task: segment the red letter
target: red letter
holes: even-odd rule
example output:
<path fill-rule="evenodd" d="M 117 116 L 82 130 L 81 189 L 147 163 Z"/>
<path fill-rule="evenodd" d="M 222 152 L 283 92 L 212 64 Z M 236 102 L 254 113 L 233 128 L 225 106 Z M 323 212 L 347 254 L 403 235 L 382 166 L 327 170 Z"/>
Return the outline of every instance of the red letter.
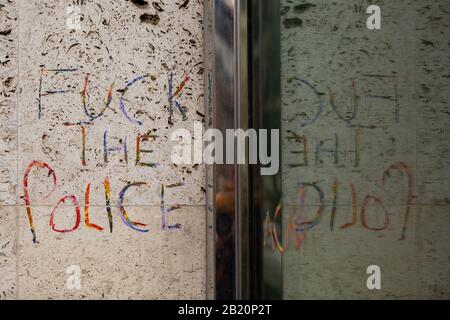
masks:
<path fill-rule="evenodd" d="M 33 223 L 33 219 L 31 210 L 29 193 L 28 188 L 28 177 L 30 172 L 33 167 L 42 168 L 48 168 L 48 176 L 53 175 L 53 189 L 45 198 L 49 197 L 56 189 L 56 175 L 52 168 L 47 164 L 43 162 L 39 161 L 32 161 L 28 166 L 25 172 L 23 180 L 24 192 L 24 196 L 26 207 L 27 214 L 30 226 L 31 232 L 33 236 L 33 242 L 37 244 L 35 228 Z"/>
<path fill-rule="evenodd" d="M 50 218 L 50 225 L 54 231 L 63 233 L 75 231 L 79 226 L 80 224 L 80 210 L 78 202 L 75 196 L 71 195 L 69 196 L 65 196 L 59 200 L 57 204 L 53 209 Z M 60 230 L 55 228 L 54 220 L 54 216 L 58 207 L 60 203 L 65 203 L 65 199 L 70 199 L 75 207 L 76 213 L 76 222 L 74 226 L 70 229 L 64 229 Z"/>

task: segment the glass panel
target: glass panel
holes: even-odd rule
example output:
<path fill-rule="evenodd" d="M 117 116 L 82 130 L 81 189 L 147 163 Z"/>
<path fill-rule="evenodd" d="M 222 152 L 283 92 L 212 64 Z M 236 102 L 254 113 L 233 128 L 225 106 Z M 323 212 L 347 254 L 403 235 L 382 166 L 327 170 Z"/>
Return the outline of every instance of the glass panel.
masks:
<path fill-rule="evenodd" d="M 250 62 L 250 106 L 249 127 L 261 130 L 270 130 L 267 135 L 272 136 L 273 130 L 280 130 L 281 122 L 280 97 L 280 45 L 279 0 L 264 1 L 254 0 L 249 7 L 249 17 L 250 23 L 249 32 L 251 44 L 249 48 Z M 270 165 L 277 169 L 268 175 L 263 175 L 260 170 L 268 165 L 251 165 L 249 172 L 249 200 L 250 216 L 249 225 L 251 254 L 250 267 L 252 290 L 251 298 L 281 299 L 282 295 L 281 255 L 270 247 L 271 238 L 270 234 L 272 226 L 268 224 L 268 220 L 275 210 L 281 198 L 281 172 L 278 160 L 280 143 L 272 143 L 270 137 L 267 141 L 267 149 L 270 153 L 271 159 Z M 281 223 L 277 223 L 277 227 L 281 228 Z"/>
<path fill-rule="evenodd" d="M 424 1 L 401 0 L 397 1 L 311 0 L 306 1 L 280 0 L 281 47 L 282 183 L 283 192 L 280 233 L 270 226 L 280 217 L 272 211 L 265 226 L 271 236 L 266 238 L 266 245 L 282 257 L 283 297 L 287 299 L 314 298 L 450 298 L 449 274 L 450 177 L 450 110 L 448 100 L 450 93 L 450 2 L 446 0 Z M 379 8 L 381 25 L 377 30 Z"/>
<path fill-rule="evenodd" d="M 216 232 L 215 237 L 215 299 L 236 299 L 236 247 L 235 172 L 235 164 L 215 164 L 213 173 L 214 185 L 214 211 Z M 214 66 L 211 83 L 213 95 L 212 127 L 218 129 L 223 133 L 230 128 L 234 128 L 235 110 L 234 97 L 236 93 L 234 89 L 235 81 L 235 71 L 233 67 L 235 60 L 234 53 L 236 49 L 234 33 L 235 17 L 235 0 L 228 1 L 214 0 L 214 20 L 213 24 L 214 32 Z"/>

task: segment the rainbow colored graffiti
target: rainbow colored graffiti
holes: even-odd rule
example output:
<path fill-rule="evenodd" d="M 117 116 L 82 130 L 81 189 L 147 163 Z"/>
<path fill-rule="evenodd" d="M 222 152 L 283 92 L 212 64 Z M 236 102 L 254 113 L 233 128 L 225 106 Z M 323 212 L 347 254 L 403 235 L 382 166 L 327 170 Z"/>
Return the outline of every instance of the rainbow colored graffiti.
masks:
<path fill-rule="evenodd" d="M 300 182 L 298 192 L 299 209 L 295 216 L 289 215 L 285 221 L 285 237 L 283 245 L 279 235 L 279 227 L 277 222 L 281 216 L 284 205 L 280 202 L 275 209 L 273 217 L 267 211 L 264 225 L 264 246 L 269 246 L 269 240 L 271 248 L 283 254 L 288 250 L 290 241 L 293 240 L 295 250 L 300 250 L 308 232 L 321 223 L 325 215 L 324 191 L 317 184 L 311 183 Z M 375 195 L 367 194 L 364 198 L 359 212 L 359 216 L 362 226 L 366 229 L 372 231 L 381 231 L 386 230 L 389 224 L 389 213 L 381 198 Z M 400 236 L 400 240 L 404 240 L 405 238 L 413 200 L 413 195 L 414 181 L 412 172 L 409 166 L 403 162 L 396 162 L 388 167 L 383 173 L 381 181 L 381 187 L 386 191 L 386 181 L 394 171 L 400 171 L 406 178 L 407 195 L 405 201 L 405 206 L 403 218 L 403 224 Z M 304 217 L 305 205 L 305 188 L 312 188 L 319 196 L 319 205 L 313 219 L 306 221 Z M 367 223 L 366 214 L 366 210 L 371 201 L 383 209 L 384 221 L 382 226 L 371 226 Z M 357 196 L 357 192 L 354 184 L 350 181 L 352 204 L 352 220 L 338 227 L 342 230 L 347 229 L 356 225 L 358 219 Z M 334 178 L 332 188 L 332 197 L 333 203 L 331 207 L 330 222 L 330 231 L 334 231 L 338 205 L 337 207 L 338 180 Z"/>

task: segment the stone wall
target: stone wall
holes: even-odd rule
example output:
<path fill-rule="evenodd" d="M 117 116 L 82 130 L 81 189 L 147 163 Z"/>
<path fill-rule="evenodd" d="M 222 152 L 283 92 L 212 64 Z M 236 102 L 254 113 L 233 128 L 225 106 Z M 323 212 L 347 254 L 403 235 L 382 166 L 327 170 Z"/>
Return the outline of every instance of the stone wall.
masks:
<path fill-rule="evenodd" d="M 202 40 L 202 0 L 147 1 L 89 0 L 70 1 L 2 0 L 0 4 L 1 140 L 0 241 L 0 298 L 76 298 L 121 298 L 126 299 L 205 298 L 205 171 L 203 165 L 177 166 L 170 161 L 170 133 L 177 128 L 192 130 L 193 121 L 202 121 L 204 116 Z M 66 283 L 70 265 L 81 269 L 81 290 L 69 289 Z"/>

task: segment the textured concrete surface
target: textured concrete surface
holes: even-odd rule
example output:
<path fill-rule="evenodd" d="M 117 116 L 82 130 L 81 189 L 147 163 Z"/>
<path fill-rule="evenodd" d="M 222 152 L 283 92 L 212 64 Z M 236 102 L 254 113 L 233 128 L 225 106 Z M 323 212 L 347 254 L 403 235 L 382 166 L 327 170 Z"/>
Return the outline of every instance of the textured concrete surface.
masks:
<path fill-rule="evenodd" d="M 17 210 L 15 206 L 17 202 L 17 91 L 18 75 L 17 71 L 18 59 L 18 20 L 17 2 L 3 0 L 0 4 L 0 73 L 1 77 L 0 92 L 1 137 L 0 142 L 0 275 L 0 299 L 12 299 L 16 297 L 17 283 L 16 263 L 17 243 Z"/>
<path fill-rule="evenodd" d="M 0 1 L 0 72 L 2 76 L 0 100 L 1 121 L 0 256 L 0 298 L 43 299 L 74 298 L 134 299 L 205 298 L 205 277 L 205 170 L 203 166 L 174 166 L 170 160 L 170 133 L 180 127 L 193 131 L 193 121 L 202 121 L 204 116 L 202 29 L 203 1 L 102 1 L 98 0 L 62 1 L 6 1 Z M 66 268 L 72 265 L 81 266 L 81 290 L 68 289 Z M 31 214 L 37 242 L 33 242 L 26 206 Z M 121 191 L 127 218 L 118 210 Z M 86 207 L 93 226 L 88 227 L 85 221 Z M 73 196 L 62 203 L 55 207 L 63 196 Z M 105 179 L 109 181 L 109 196 L 105 190 Z M 32 161 L 39 161 L 28 170 Z"/>
<path fill-rule="evenodd" d="M 206 253 L 213 249 L 206 246 L 206 193 L 212 189 L 205 182 L 205 167 L 170 165 L 168 137 L 172 129 L 183 127 L 192 130 L 192 122 L 209 115 L 204 108 L 202 50 L 202 2 L 197 0 L 147 1 L 147 5 L 135 5 L 136 1 L 88 0 L 71 1 L 0 0 L 0 129 L 0 299 L 104 298 L 147 299 L 205 298 L 207 288 Z M 295 298 L 449 298 L 449 136 L 449 5 L 447 1 L 370 1 L 382 8 L 382 30 L 367 30 L 366 25 L 368 1 L 282 0 L 283 148 L 284 236 L 290 217 L 296 217 L 300 223 L 310 221 L 321 204 L 320 223 L 308 230 L 296 245 L 292 241 L 283 256 L 284 297 Z M 146 229 L 140 224 L 125 224 L 116 207 L 121 189 L 133 182 L 147 183 L 127 189 L 123 202 L 130 219 L 148 224 L 149 232 L 139 232 L 130 228 Z M 380 266 L 382 290 L 368 291 L 366 268 L 373 263 Z M 73 264 L 81 267 L 81 290 L 68 290 L 66 269 Z M 74 232 L 55 232 L 49 224 L 59 231 L 76 227 L 76 207 L 68 200 L 52 211 L 63 195 L 75 196 L 80 210 L 80 223 Z M 79 30 L 67 29 L 68 5 L 75 5 L 80 11 Z M 90 222 L 101 227 L 101 231 L 85 224 L 86 189 L 90 182 L 89 209 Z M 26 168 L 34 160 L 42 161 L 26 177 L 30 197 L 25 197 L 24 181 Z M 109 177 L 112 233 L 106 203 L 104 180 Z M 34 243 L 25 206 L 28 199 L 38 243 Z M 105 130 L 107 147 L 116 147 L 127 142 L 127 157 L 123 151 L 109 151 L 105 162 Z M 305 208 L 298 205 L 299 182 L 305 184 Z M 161 184 L 165 184 L 164 203 L 166 228 L 162 228 L 161 203 Z M 56 186 L 53 192 L 52 173 L 56 173 Z M 170 100 L 170 81 L 173 93 L 182 89 Z M 142 151 L 137 158 L 137 138 Z M 119 107 L 122 96 L 126 113 Z M 181 85 L 187 73 L 191 80 Z M 324 192 L 323 200 L 314 186 Z M 179 223 L 181 229 L 167 227 Z M 53 171 L 42 168 L 45 162 Z"/>
<path fill-rule="evenodd" d="M 284 297 L 292 298 L 450 298 L 449 225 L 450 221 L 449 190 L 450 185 L 449 96 L 450 4 L 445 0 L 424 1 L 326 1 L 318 0 L 298 1 L 282 0 L 281 21 L 282 34 L 283 184 L 284 199 L 283 240 L 288 232 L 289 221 L 302 223 L 313 220 L 312 228 L 298 235 L 297 249 L 293 237 L 283 257 L 283 275 Z M 380 30 L 368 30 L 366 8 L 371 4 L 380 5 L 382 18 Z M 366 285 L 368 265 L 378 265 L 381 269 L 381 290 L 368 290 Z M 305 183 L 304 207 L 300 204 L 302 200 L 300 183 Z M 340 228 L 351 221 L 355 213 L 355 224 Z M 313 221 L 321 204 L 320 218 Z M 405 216 L 409 207 L 410 212 L 405 224 Z"/>
<path fill-rule="evenodd" d="M 72 233 L 58 235 L 48 227 L 49 213 L 47 207 L 39 207 L 34 211 L 37 218 L 36 227 L 40 232 L 38 245 L 32 245 L 26 217 L 21 216 L 18 249 L 19 272 L 18 298 L 37 299 L 47 298 L 58 299 L 177 299 L 200 299 L 204 297 L 205 286 L 204 281 L 204 211 L 204 207 L 183 207 L 170 219 L 182 224 L 183 230 L 165 231 L 160 230 L 161 216 L 159 207 L 153 206 L 147 207 L 140 206 L 127 208 L 134 218 L 148 223 L 151 230 L 148 234 L 141 234 L 126 227 L 118 220 L 114 221 L 119 223 L 113 233 L 96 231 L 82 228 Z M 65 285 L 67 277 L 66 268 L 71 265 L 79 265 L 82 272 L 81 290 L 69 290 Z M 100 213 L 105 212 L 105 208 L 96 207 L 91 210 L 93 219 L 100 224 L 107 218 L 100 219 Z M 63 225 L 65 213 L 69 214 L 74 210 L 65 208 L 58 213 Z"/>

